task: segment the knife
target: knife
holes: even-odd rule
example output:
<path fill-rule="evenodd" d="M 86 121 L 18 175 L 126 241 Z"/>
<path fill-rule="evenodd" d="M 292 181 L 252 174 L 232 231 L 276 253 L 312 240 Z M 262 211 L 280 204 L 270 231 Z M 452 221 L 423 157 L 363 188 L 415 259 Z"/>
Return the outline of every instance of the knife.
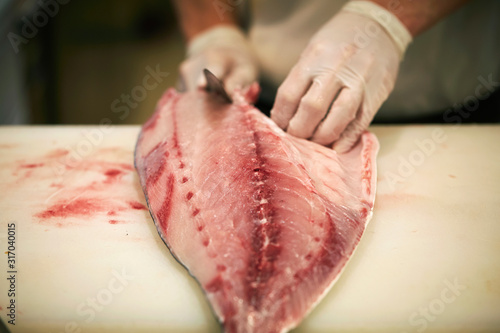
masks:
<path fill-rule="evenodd" d="M 224 102 L 227 103 L 231 103 L 233 102 L 231 98 L 227 92 L 225 91 L 223 82 L 219 79 L 211 72 L 207 69 L 206 68 L 202 71 L 206 79 L 207 84 L 206 87 L 206 91 L 211 94 L 217 96 L 221 97 Z"/>

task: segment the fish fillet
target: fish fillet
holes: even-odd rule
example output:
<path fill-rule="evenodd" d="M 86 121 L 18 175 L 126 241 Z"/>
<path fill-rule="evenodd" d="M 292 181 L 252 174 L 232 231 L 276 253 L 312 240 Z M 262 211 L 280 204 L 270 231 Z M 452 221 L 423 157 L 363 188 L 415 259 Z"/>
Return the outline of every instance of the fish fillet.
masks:
<path fill-rule="evenodd" d="M 153 116 L 144 124 L 136 146 L 135 162 L 150 211 L 160 235 L 178 261 L 198 280 L 225 332 L 257 332 L 262 333 L 285 332 L 297 325 L 321 299 L 337 279 L 356 247 L 371 216 L 375 195 L 377 139 L 373 134 L 365 131 L 358 144 L 347 154 L 338 154 L 331 149 L 287 134 L 254 107 L 246 103 L 240 94 L 231 105 L 223 104 L 203 91 L 179 93 L 170 88 L 162 97 Z"/>

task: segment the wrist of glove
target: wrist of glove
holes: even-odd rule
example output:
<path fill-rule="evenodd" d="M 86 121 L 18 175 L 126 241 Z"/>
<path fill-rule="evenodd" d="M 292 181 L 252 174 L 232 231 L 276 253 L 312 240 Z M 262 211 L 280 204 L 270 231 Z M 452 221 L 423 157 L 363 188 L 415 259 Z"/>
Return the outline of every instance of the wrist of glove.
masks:
<path fill-rule="evenodd" d="M 400 21 L 392 14 L 383 8 L 369 1 L 351 1 L 316 33 L 287 77 L 279 88 L 271 115 L 272 119 L 282 128 L 292 135 L 314 141 L 321 144 L 331 146 L 340 153 L 350 150 L 367 128 L 377 111 L 393 89 L 401 59 L 411 39 L 411 35 Z"/>
<path fill-rule="evenodd" d="M 360 15 L 372 19 L 382 27 L 395 44 L 399 52 L 401 60 L 402 59 L 408 46 L 412 41 L 412 36 L 408 30 L 396 16 L 382 7 L 370 1 L 363 1 L 355 0 L 353 1 L 349 1 L 342 9 L 343 12 L 348 12 Z M 367 25 L 366 29 L 371 29 Z"/>
<path fill-rule="evenodd" d="M 188 90 L 193 90 L 204 87 L 206 84 L 202 71 L 205 67 L 223 81 L 227 91 L 231 93 L 237 88 L 243 88 L 248 86 L 257 79 L 257 66 L 253 51 L 250 46 L 244 33 L 238 28 L 234 26 L 223 25 L 214 27 L 200 34 L 190 41 L 187 47 L 187 56 L 180 67 L 180 73 L 181 85 Z"/>

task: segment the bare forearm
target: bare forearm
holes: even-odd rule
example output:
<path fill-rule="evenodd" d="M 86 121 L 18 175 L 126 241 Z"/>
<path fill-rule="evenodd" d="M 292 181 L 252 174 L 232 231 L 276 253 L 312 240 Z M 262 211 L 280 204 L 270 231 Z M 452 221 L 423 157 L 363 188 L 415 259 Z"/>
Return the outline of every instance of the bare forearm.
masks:
<path fill-rule="evenodd" d="M 216 7 L 216 3 L 212 0 L 173 0 L 180 26 L 188 42 L 196 35 L 208 29 L 217 25 L 237 25 L 236 10 L 226 10 Z"/>
<path fill-rule="evenodd" d="M 441 19 L 449 14 L 470 0 L 448 0 L 444 1 L 428 0 L 401 0 L 397 1 L 393 0 L 370 0 L 385 8 L 398 17 L 401 22 L 405 25 L 413 37 L 415 37 L 435 24 Z"/>

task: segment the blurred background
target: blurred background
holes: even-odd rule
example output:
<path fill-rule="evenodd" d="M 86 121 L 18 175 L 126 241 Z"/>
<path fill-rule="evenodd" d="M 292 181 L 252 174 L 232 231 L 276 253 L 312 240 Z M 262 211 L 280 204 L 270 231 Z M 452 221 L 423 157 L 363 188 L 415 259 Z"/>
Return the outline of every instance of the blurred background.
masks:
<path fill-rule="evenodd" d="M 44 2 L 30 0 L 20 1 L 0 0 L 0 27 L 1 31 L 0 56 L 0 123 L 15 124 L 29 123 L 40 124 L 96 124 L 106 117 L 114 124 L 141 124 L 153 113 L 156 102 L 168 87 L 175 86 L 177 78 L 177 68 L 184 55 L 184 47 L 170 0 L 87 0 L 83 1 L 55 0 Z"/>
<path fill-rule="evenodd" d="M 141 124 L 152 114 L 157 101 L 166 89 L 176 85 L 179 65 L 184 56 L 184 41 L 177 24 L 174 10 L 169 0 L 12 0 L 0 0 L 0 124 L 97 124 L 104 120 L 116 124 Z M 485 101 L 480 102 L 479 111 L 462 121 L 467 122 L 500 122 L 500 91 L 498 90 Z M 390 123 L 443 123 L 442 113 L 434 116 L 410 120 L 394 121 Z M 463 106 L 459 105 L 453 112 L 459 114 Z"/>

